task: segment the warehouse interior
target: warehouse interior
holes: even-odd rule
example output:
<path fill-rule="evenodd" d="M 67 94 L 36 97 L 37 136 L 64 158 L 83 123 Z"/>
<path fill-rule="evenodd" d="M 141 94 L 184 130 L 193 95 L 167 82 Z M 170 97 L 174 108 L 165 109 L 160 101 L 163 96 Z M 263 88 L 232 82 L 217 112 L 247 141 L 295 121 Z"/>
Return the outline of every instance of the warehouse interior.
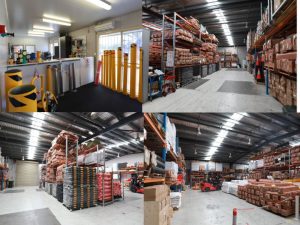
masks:
<path fill-rule="evenodd" d="M 142 181 L 144 161 L 143 146 L 143 113 L 127 113 L 94 112 L 88 113 L 0 113 L 0 203 L 0 224 L 10 225 L 39 224 L 49 225 L 88 224 L 111 224 L 120 224 L 141 225 L 143 218 L 142 206 L 143 200 L 143 185 Z"/>
<path fill-rule="evenodd" d="M 258 114 L 252 113 L 144 113 L 145 139 L 145 158 L 144 225 L 157 224 L 221 224 L 255 224 L 259 225 L 268 224 L 299 224 L 300 170 L 300 130 L 299 115 L 295 113 L 264 113 Z"/>
<path fill-rule="evenodd" d="M 173 1 L 165 0 L 143 0 L 143 23 L 145 38 L 149 47 L 146 57 L 149 63 L 149 70 L 145 71 L 149 81 L 144 84 L 148 89 L 147 94 L 147 102 L 143 104 L 143 112 L 266 112 L 296 112 L 297 98 L 297 75 L 296 62 L 297 48 L 296 13 L 297 9 L 296 0 L 192 0 L 188 1 L 182 0 Z"/>
<path fill-rule="evenodd" d="M 102 1 L 98 0 L 61 1 L 57 0 L 53 1 L 42 0 L 37 3 L 33 0 L 20 1 L 14 0 L 0 0 L 0 84 L 1 88 L 0 105 L 0 112 L 33 112 L 37 111 L 80 112 L 104 111 L 117 112 L 142 112 L 142 92 L 141 65 L 143 53 L 141 22 L 141 0 L 128 0 L 125 5 L 121 0 Z M 24 85 L 31 85 L 30 90 L 39 96 L 31 101 L 20 99 L 20 92 L 24 89 Z M 18 93 L 9 92 L 12 88 L 16 88 Z M 15 101 L 8 101 L 8 96 L 15 99 Z M 42 107 L 40 101 L 44 101 Z"/>

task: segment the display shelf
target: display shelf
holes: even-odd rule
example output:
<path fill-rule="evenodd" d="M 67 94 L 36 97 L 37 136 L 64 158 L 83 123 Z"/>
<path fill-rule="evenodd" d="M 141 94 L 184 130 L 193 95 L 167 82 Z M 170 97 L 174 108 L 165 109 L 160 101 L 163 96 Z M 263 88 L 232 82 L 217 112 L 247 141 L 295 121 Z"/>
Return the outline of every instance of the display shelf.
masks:
<path fill-rule="evenodd" d="M 266 40 L 274 36 L 286 35 L 287 31 L 287 29 L 289 29 L 291 25 L 291 23 L 295 23 L 296 17 L 297 19 L 296 10 L 297 12 L 296 0 L 292 0 L 290 4 L 286 6 L 285 6 L 284 10 L 280 10 L 281 14 L 276 18 L 272 18 L 274 19 L 271 23 L 270 27 L 265 32 L 249 49 L 248 52 L 249 54 L 253 54 L 254 52 L 261 51 L 264 43 Z M 276 12 L 277 13 L 280 11 Z"/>

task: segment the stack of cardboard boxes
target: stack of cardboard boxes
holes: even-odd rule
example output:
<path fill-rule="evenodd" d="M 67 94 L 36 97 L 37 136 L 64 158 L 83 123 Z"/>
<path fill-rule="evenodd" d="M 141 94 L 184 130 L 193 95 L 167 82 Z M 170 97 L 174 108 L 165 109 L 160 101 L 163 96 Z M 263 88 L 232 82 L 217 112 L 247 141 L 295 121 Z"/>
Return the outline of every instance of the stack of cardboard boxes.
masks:
<path fill-rule="evenodd" d="M 270 91 L 271 95 L 276 98 L 284 105 L 292 106 L 296 104 L 297 100 L 296 99 L 297 94 L 296 83 L 296 78 L 297 68 L 296 64 L 297 50 L 297 38 L 296 34 L 291 35 L 284 39 L 271 39 L 266 42 L 263 47 L 265 63 L 265 66 L 269 68 L 275 72 L 271 72 L 269 77 Z M 289 79 L 294 75 L 295 79 Z"/>
<path fill-rule="evenodd" d="M 154 185 L 156 186 L 146 187 L 144 190 L 144 225 L 169 225 L 171 224 L 171 220 L 173 216 L 173 208 L 171 207 L 170 198 L 170 190 L 168 186 L 166 185 Z"/>
<path fill-rule="evenodd" d="M 292 216 L 295 212 L 295 196 L 300 195 L 300 191 L 299 187 L 290 183 L 286 183 L 278 181 L 262 180 L 258 182 L 254 181 L 249 181 L 250 184 L 243 186 L 238 186 L 238 197 L 243 199 L 252 204 L 259 206 L 263 206 L 264 209 L 268 210 L 280 215 L 285 216 Z"/>

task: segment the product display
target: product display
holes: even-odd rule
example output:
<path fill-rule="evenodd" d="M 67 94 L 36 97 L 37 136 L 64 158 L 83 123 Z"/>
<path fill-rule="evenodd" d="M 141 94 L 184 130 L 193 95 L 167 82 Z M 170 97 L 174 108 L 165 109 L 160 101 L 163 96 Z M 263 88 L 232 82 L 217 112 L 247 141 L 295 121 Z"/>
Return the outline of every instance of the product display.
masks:
<path fill-rule="evenodd" d="M 98 201 L 112 201 L 113 195 L 112 197 L 114 189 L 113 188 L 112 174 L 110 173 L 98 173 L 97 176 L 98 197 Z"/>
<path fill-rule="evenodd" d="M 63 204 L 68 208 L 73 210 L 91 207 L 96 205 L 97 199 L 96 176 L 96 169 L 87 167 L 67 167 L 65 170 L 64 180 L 63 199 Z"/>

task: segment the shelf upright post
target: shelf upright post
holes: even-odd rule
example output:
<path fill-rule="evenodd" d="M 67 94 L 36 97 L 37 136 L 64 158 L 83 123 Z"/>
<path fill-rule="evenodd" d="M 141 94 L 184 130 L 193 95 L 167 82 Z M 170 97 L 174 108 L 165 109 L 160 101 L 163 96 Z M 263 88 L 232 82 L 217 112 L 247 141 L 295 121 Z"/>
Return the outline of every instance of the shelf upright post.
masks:
<path fill-rule="evenodd" d="M 166 133 L 167 131 L 167 126 L 166 128 L 167 118 L 167 113 L 164 113 L 163 116 L 163 128 Z M 167 150 L 165 145 L 162 150 L 162 157 L 163 161 L 166 161 Z"/>
<path fill-rule="evenodd" d="M 174 20 L 173 35 L 173 77 L 174 75 L 176 80 L 176 73 L 175 75 L 176 71 L 175 63 L 176 53 L 176 30 L 177 18 L 177 14 L 178 13 L 174 12 Z"/>
<path fill-rule="evenodd" d="M 291 148 L 289 148 L 289 178 L 291 178 Z M 295 171 L 294 170 L 294 172 L 295 172 Z M 295 175 L 295 174 L 294 173 L 294 175 Z"/>
<path fill-rule="evenodd" d="M 78 141 L 77 139 L 76 150 L 76 167 L 78 167 L 78 150 L 79 146 Z"/>
<path fill-rule="evenodd" d="M 68 165 L 68 136 L 66 136 L 66 150 L 65 148 L 66 152 L 66 169 Z"/>
<path fill-rule="evenodd" d="M 165 69 L 164 58 L 164 43 L 165 39 L 164 41 L 165 35 L 165 12 L 163 15 L 162 33 L 162 42 L 161 57 L 161 66 L 164 73 L 165 73 Z"/>

